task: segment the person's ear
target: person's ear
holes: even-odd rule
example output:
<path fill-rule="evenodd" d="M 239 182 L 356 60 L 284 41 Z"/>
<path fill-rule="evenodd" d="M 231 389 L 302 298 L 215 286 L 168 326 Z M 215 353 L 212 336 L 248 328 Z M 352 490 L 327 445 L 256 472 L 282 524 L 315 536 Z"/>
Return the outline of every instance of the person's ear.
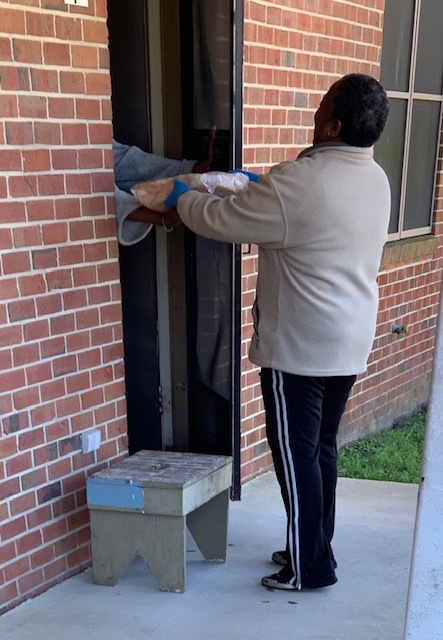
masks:
<path fill-rule="evenodd" d="M 330 120 L 330 122 L 328 130 L 328 137 L 332 139 L 335 139 L 340 137 L 341 127 L 341 121 L 335 118 Z"/>

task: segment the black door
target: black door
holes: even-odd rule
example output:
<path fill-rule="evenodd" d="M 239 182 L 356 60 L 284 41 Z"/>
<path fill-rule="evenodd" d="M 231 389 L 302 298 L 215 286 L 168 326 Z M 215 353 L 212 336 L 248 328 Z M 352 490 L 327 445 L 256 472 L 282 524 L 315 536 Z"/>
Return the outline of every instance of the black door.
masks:
<path fill-rule="evenodd" d="M 162 444 L 159 405 L 159 387 L 155 234 L 152 230 L 143 241 L 128 247 L 119 245 L 123 312 L 123 323 L 129 450 L 132 454 L 141 449 L 162 449 Z M 151 151 L 150 103 L 148 75 L 147 0 L 132 0 L 125 2 L 118 0 L 108 0 L 108 26 L 109 30 L 114 136 L 118 142 L 139 147 L 146 151 Z"/>
<path fill-rule="evenodd" d="M 185 236 L 186 250 L 188 345 L 189 425 L 190 450 L 218 454 L 234 455 L 234 496 L 239 495 L 240 437 L 240 258 L 239 247 L 202 238 L 188 231 Z M 242 13 L 232 0 L 181 0 L 181 13 L 183 136 L 185 157 L 195 157 L 211 127 L 217 125 L 213 170 L 227 170 L 241 163 L 240 136 L 241 103 L 234 104 L 234 95 L 241 96 L 240 74 L 234 74 L 241 64 L 241 37 Z"/>

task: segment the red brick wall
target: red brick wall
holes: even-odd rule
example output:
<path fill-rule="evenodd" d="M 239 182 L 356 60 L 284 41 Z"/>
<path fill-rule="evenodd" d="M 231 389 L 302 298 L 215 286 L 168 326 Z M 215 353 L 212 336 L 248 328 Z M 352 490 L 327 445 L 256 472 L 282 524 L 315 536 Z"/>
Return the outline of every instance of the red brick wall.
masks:
<path fill-rule="evenodd" d="M 85 501 L 85 476 L 127 450 L 122 352 L 120 288 L 113 207 L 112 136 L 106 10 L 106 0 L 90 0 L 88 8 L 69 7 L 60 0 L 20 0 L 0 3 L 0 162 L 3 170 L 0 179 L 0 405 L 1 425 L 0 458 L 0 612 L 85 567 L 90 559 L 88 516 Z M 82 455 L 80 433 L 92 427 L 100 429 L 103 444 L 97 452 Z"/>
<path fill-rule="evenodd" d="M 295 157 L 301 149 L 311 144 L 313 116 L 323 94 L 334 81 L 344 74 L 356 71 L 378 76 L 382 39 L 384 0 L 245 0 L 244 84 L 244 165 L 255 172 L 266 171 L 272 164 Z M 398 243 L 386 250 L 380 276 L 381 298 L 376 339 L 367 374 L 358 379 L 340 430 L 341 443 L 373 431 L 391 426 L 394 420 L 427 401 L 428 395 L 442 262 L 442 255 L 431 242 Z M 250 310 L 253 301 L 257 260 L 256 247 L 251 252 L 243 257 L 242 430 L 242 479 L 246 480 L 271 467 L 271 458 L 266 444 L 263 410 L 257 372 L 246 358 L 252 329 Z M 442 235 L 442 212 L 443 176 L 440 170 L 436 206 L 435 235 Z M 390 334 L 393 321 L 409 327 L 407 333 L 401 336 Z"/>

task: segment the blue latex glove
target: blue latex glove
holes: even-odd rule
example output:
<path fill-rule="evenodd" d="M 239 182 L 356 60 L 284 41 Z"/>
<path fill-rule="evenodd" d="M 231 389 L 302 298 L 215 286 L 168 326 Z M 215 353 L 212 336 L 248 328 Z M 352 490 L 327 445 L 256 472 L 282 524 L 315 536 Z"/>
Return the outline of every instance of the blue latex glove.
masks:
<path fill-rule="evenodd" d="M 246 171 L 240 168 L 238 168 L 228 171 L 228 173 L 241 173 L 247 176 L 251 182 L 256 182 L 256 184 L 259 180 L 259 174 L 258 174 L 251 172 Z"/>
<path fill-rule="evenodd" d="M 187 191 L 189 191 L 189 186 L 183 182 L 177 179 L 174 180 L 174 185 L 173 189 L 169 195 L 165 200 L 164 203 L 168 208 L 177 206 L 177 203 L 180 196 Z"/>

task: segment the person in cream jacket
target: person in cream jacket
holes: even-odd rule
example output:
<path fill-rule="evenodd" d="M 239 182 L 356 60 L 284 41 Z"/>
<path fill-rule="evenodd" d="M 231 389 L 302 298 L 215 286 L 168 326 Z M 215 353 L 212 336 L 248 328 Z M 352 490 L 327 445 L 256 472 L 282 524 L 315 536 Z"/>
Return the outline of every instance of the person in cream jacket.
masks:
<path fill-rule="evenodd" d="M 336 435 L 349 393 L 357 375 L 365 372 L 375 333 L 378 300 L 377 277 L 390 215 L 390 189 L 386 174 L 373 158 L 373 145 L 382 133 L 388 114 L 388 100 L 384 90 L 375 78 L 361 74 L 350 74 L 337 81 L 325 95 L 315 116 L 313 146 L 301 153 L 297 159 L 274 166 L 267 175 L 252 175 L 248 191 L 223 198 L 190 190 L 178 181 L 166 202 L 172 208 L 164 214 L 165 227 L 172 228 L 179 220 L 197 234 L 220 241 L 258 244 L 259 262 L 256 302 L 254 308 L 255 331 L 250 350 L 250 360 L 260 367 L 268 437 L 287 515 L 286 550 L 273 552 L 272 559 L 283 567 L 279 572 L 262 578 L 263 586 L 286 590 L 323 587 L 336 583 L 336 563 L 331 545 L 334 530 L 337 469 Z"/>

